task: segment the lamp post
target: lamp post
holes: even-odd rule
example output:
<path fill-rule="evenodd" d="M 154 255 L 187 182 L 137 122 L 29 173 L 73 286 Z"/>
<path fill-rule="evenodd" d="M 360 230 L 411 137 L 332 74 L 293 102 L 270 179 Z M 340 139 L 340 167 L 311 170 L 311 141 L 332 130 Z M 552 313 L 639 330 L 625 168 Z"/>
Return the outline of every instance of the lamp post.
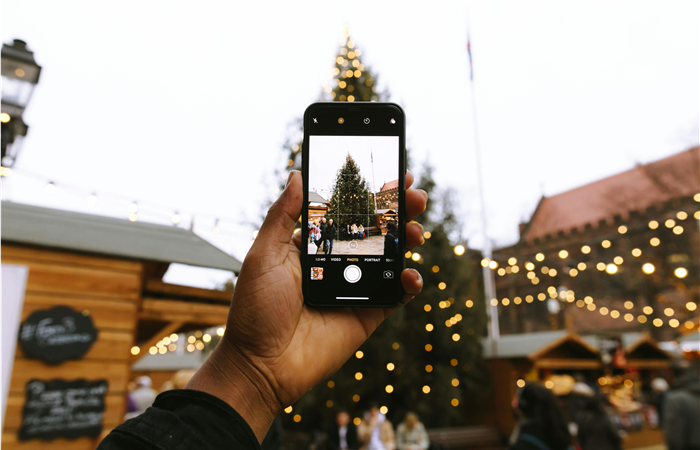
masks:
<path fill-rule="evenodd" d="M 20 150 L 22 137 L 26 136 L 29 127 L 23 120 L 23 114 L 31 98 L 34 89 L 40 78 L 41 68 L 34 59 L 33 52 L 28 49 L 26 42 L 15 38 L 12 44 L 3 44 L 1 52 L 2 97 L 0 118 L 1 128 L 1 138 L 2 151 L 0 160 L 3 166 L 12 167 Z"/>

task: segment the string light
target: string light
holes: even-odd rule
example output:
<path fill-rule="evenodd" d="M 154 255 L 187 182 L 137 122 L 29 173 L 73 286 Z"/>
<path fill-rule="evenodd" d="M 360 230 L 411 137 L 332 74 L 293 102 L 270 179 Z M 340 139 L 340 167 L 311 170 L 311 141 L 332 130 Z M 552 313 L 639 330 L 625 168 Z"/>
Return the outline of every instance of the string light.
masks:
<path fill-rule="evenodd" d="M 171 218 L 172 221 L 174 225 L 180 224 L 181 218 L 178 212 L 175 212 Z"/>
<path fill-rule="evenodd" d="M 645 306 L 643 309 L 644 314 L 645 314 L 649 315 L 653 313 L 653 308 L 650 306 Z"/>
<path fill-rule="evenodd" d="M 658 228 L 659 225 L 657 221 L 655 220 L 651 220 L 648 225 L 650 229 L 654 230 Z"/>
<path fill-rule="evenodd" d="M 568 251 L 564 250 L 561 250 L 558 254 L 561 259 L 564 259 L 568 257 Z"/>
<path fill-rule="evenodd" d="M 517 264 L 517 258 L 513 257 L 512 257 L 508 259 L 508 264 L 512 266 L 515 266 L 513 265 Z"/>
<path fill-rule="evenodd" d="M 132 355 L 138 355 L 140 352 L 140 348 L 137 346 L 133 346 L 130 351 Z"/>
<path fill-rule="evenodd" d="M 642 267 L 642 271 L 646 274 L 652 274 L 655 270 L 655 266 L 651 263 L 644 263 Z"/>
<path fill-rule="evenodd" d="M 622 225 L 618 227 L 618 232 L 621 234 L 625 234 L 628 230 L 626 226 L 624 225 Z"/>
<path fill-rule="evenodd" d="M 672 229 L 675 225 L 675 221 L 673 219 L 669 219 L 665 221 L 665 226 L 670 229 L 671 227 Z"/>
<path fill-rule="evenodd" d="M 364 355 L 364 353 L 360 350 L 359 350 L 355 353 L 355 357 L 358 359 L 362 359 Z"/>
<path fill-rule="evenodd" d="M 536 260 L 541 262 L 542 261 L 545 259 L 545 255 L 542 253 L 537 253 L 535 257 Z"/>
<path fill-rule="evenodd" d="M 674 273 L 676 277 L 681 278 L 681 279 L 686 277 L 688 275 L 688 271 L 686 268 L 682 267 L 679 267 L 675 269 Z"/>
<path fill-rule="evenodd" d="M 615 319 L 617 319 L 620 315 L 619 311 L 615 310 L 613 310 L 610 312 L 610 316 Z"/>
<path fill-rule="evenodd" d="M 56 190 L 56 187 L 54 183 L 50 181 L 44 186 L 43 191 L 44 193 L 50 195 L 54 194 Z"/>
<path fill-rule="evenodd" d="M 647 322 L 647 317 L 643 315 L 639 315 L 637 318 L 638 322 L 642 324 Z"/>
<path fill-rule="evenodd" d="M 591 250 L 591 247 L 587 245 L 583 245 L 581 249 L 582 253 L 587 254 L 589 254 Z"/>
<path fill-rule="evenodd" d="M 465 248 L 463 245 L 459 244 L 454 247 L 454 251 L 455 255 L 460 256 L 464 254 L 465 252 Z"/>
<path fill-rule="evenodd" d="M 601 246 L 604 248 L 609 248 L 611 245 L 611 241 L 609 240 L 605 240 L 601 242 Z"/>
<path fill-rule="evenodd" d="M 655 247 L 659 245 L 661 240 L 655 237 L 650 240 L 650 244 Z"/>
<path fill-rule="evenodd" d="M 676 215 L 676 216 L 679 220 L 683 220 L 687 219 L 688 215 L 685 211 L 679 211 Z"/>
<path fill-rule="evenodd" d="M 678 225 L 672 229 L 672 230 L 674 234 L 678 235 L 682 234 L 684 230 L 682 226 Z"/>
<path fill-rule="evenodd" d="M 613 260 L 615 265 L 621 265 L 624 261 L 622 257 L 620 256 L 616 256 Z"/>
<path fill-rule="evenodd" d="M 638 257 L 641 256 L 642 252 L 639 248 L 636 248 L 632 250 L 631 253 L 634 257 Z"/>
<path fill-rule="evenodd" d="M 491 269 L 495 269 L 498 268 L 498 262 L 493 260 L 489 262 L 489 266 Z"/>
<path fill-rule="evenodd" d="M 692 302 L 687 302 L 686 304 L 686 308 L 690 311 L 694 311 L 698 308 L 697 307 L 696 303 Z"/>

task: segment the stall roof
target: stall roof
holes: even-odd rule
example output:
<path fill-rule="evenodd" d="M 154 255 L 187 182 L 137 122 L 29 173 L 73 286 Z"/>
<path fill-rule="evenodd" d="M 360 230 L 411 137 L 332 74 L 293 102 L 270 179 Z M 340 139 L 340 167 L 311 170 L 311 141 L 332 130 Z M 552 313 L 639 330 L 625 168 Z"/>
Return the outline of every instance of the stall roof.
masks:
<path fill-rule="evenodd" d="M 497 340 L 497 358 L 516 358 L 520 357 L 525 358 L 534 353 L 567 335 L 567 331 L 557 331 L 539 332 L 520 334 L 506 335 Z M 488 359 L 493 357 L 492 340 L 484 338 L 481 341 L 483 352 L 483 356 Z"/>
<path fill-rule="evenodd" d="M 175 263 L 240 272 L 241 262 L 201 238 L 190 231 L 173 226 L 167 226 L 67 211 L 2 201 L 2 219 L 1 238 L 3 242 L 10 242 L 86 252 L 90 253 L 169 263 Z"/>
<path fill-rule="evenodd" d="M 317 203 L 328 204 L 329 202 L 316 192 L 312 191 L 309 191 L 308 200 L 311 203 Z"/>
<path fill-rule="evenodd" d="M 136 361 L 131 367 L 132 371 L 164 371 L 188 369 L 197 369 L 203 364 L 203 360 L 201 352 L 186 352 L 182 354 L 178 354 L 173 352 L 169 352 L 163 355 L 159 354 L 153 355 L 148 354 Z"/>

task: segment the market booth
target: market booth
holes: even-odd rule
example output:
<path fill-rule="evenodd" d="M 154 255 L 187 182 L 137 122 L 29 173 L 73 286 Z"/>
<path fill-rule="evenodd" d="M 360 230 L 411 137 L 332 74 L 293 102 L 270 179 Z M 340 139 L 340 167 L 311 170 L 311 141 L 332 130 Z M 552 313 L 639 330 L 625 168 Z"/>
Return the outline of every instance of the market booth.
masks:
<path fill-rule="evenodd" d="M 664 437 L 660 425 L 656 402 L 658 395 L 651 387 L 654 379 L 659 378 L 671 380 L 671 365 L 673 357 L 659 347 L 658 343 L 647 333 L 624 333 L 617 336 L 588 336 L 584 338 L 592 345 L 600 349 L 604 359 L 608 362 L 605 372 L 597 379 L 598 390 L 608 399 L 612 407 L 610 414 L 617 427 L 627 433 L 622 446 L 627 449 L 641 448 L 664 443 Z"/>
<path fill-rule="evenodd" d="M 483 355 L 490 370 L 492 379 L 491 400 L 486 404 L 485 419 L 486 423 L 496 423 L 503 434 L 510 435 L 515 425 L 511 403 L 516 391 L 517 381 L 521 379 L 531 381 L 544 381 L 546 377 L 555 372 L 570 371 L 599 371 L 602 367 L 597 350 L 577 335 L 562 331 L 552 331 L 510 335 L 506 335 L 495 341 L 488 339 L 482 339 Z"/>
<path fill-rule="evenodd" d="M 241 263 L 185 229 L 2 202 L 2 261 L 3 279 L 3 374 L 10 374 L 3 382 L 3 406 L 5 410 L 1 441 L 3 449 L 93 449 L 110 430 L 123 421 L 126 407 L 127 384 L 131 376 L 131 365 L 159 340 L 170 334 L 220 325 L 226 322 L 232 293 L 167 284 L 161 279 L 172 262 L 239 273 Z M 16 339 L 17 343 L 7 353 L 5 343 Z M 13 306 L 17 317 L 10 321 Z"/>
<path fill-rule="evenodd" d="M 611 405 L 609 413 L 611 419 L 626 435 L 622 445 L 626 449 L 640 448 L 664 443 L 664 437 L 659 427 L 658 416 L 655 406 L 655 395 L 650 388 L 652 380 L 659 377 L 668 379 L 672 357 L 660 348 L 654 339 L 647 334 L 637 333 L 627 333 L 615 336 L 581 336 L 563 331 L 553 331 L 502 336 L 498 341 L 482 339 L 483 353 L 491 372 L 493 382 L 490 402 L 486 406 L 485 416 L 487 423 L 496 423 L 504 434 L 510 434 L 515 424 L 511 403 L 519 380 L 542 382 L 560 396 L 564 410 L 571 404 L 567 397 L 576 381 L 582 380 L 590 386 L 595 384 L 597 391 L 606 396 Z"/>

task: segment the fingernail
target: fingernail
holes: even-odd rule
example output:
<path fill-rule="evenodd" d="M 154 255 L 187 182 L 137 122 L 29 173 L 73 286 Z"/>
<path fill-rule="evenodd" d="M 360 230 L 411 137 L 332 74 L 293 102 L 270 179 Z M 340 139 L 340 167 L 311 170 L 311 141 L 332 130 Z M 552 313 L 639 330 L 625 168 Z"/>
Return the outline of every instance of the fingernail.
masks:
<path fill-rule="evenodd" d="M 290 171 L 285 185 L 285 190 L 291 181 L 296 171 L 292 170 L 294 171 Z"/>
<path fill-rule="evenodd" d="M 421 273 L 414 269 L 414 271 L 416 275 L 416 282 L 418 283 L 422 283 L 422 278 Z"/>
<path fill-rule="evenodd" d="M 429 197 L 427 192 L 426 191 L 422 189 L 417 189 L 420 191 L 424 194 L 426 201 L 427 202 Z"/>

